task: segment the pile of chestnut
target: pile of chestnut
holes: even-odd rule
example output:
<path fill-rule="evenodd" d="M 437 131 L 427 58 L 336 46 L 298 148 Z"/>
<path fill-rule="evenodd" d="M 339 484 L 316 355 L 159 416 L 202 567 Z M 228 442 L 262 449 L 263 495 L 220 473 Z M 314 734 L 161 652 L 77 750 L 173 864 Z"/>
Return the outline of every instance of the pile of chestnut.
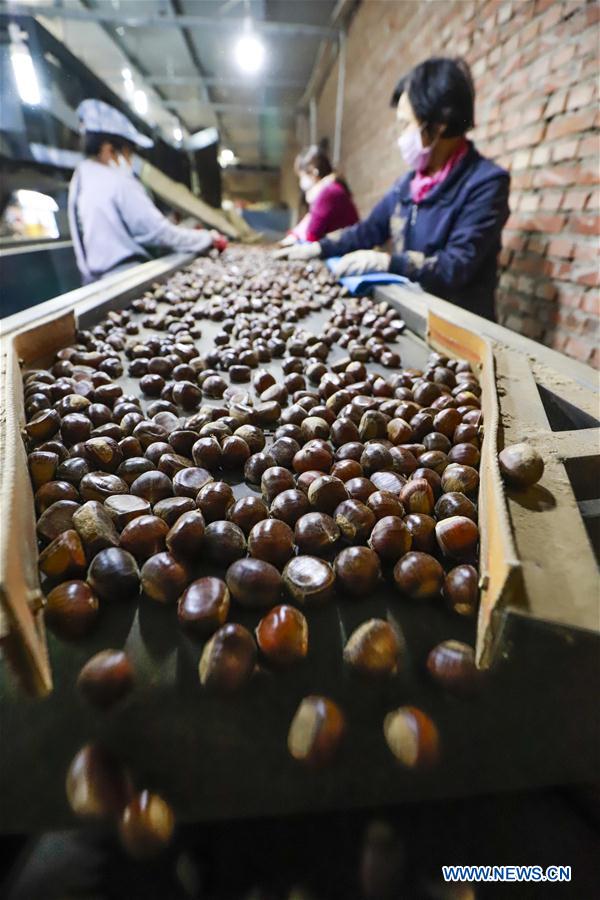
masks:
<path fill-rule="evenodd" d="M 310 651 L 310 609 L 335 601 L 365 603 L 366 620 L 350 637 L 343 652 L 345 664 L 367 680 L 394 677 L 403 665 L 403 638 L 388 621 L 368 617 L 368 597 L 385 581 L 405 603 L 445 603 L 456 615 L 474 616 L 478 599 L 478 471 L 482 430 L 481 389 L 469 363 L 431 354 L 425 370 L 401 369 L 400 354 L 392 347 L 405 327 L 392 307 L 365 298 L 351 299 L 322 266 L 274 262 L 264 252 L 230 249 L 218 260 L 199 260 L 89 330 L 77 333 L 77 343 L 58 352 L 51 368 L 24 373 L 25 437 L 35 501 L 47 623 L 68 640 L 86 634 L 111 604 L 136 601 L 175 607 L 181 628 L 205 642 L 198 669 L 202 687 L 224 693 L 241 690 L 260 665 L 274 669 L 300 663 Z M 87 746 L 75 759 L 67 780 L 71 807 L 82 815 L 119 813 L 125 845 L 142 855 L 166 841 L 172 829 L 171 812 L 160 796 L 130 793 L 128 778 L 97 747 Z M 315 694 L 302 700 L 289 730 L 288 748 L 294 758 L 316 766 L 334 758 L 346 730 L 346 715 L 332 699 Z M 392 754 L 407 768 L 434 764 L 440 739 L 435 724 L 423 710 L 408 706 L 388 713 L 382 730 Z M 121 700 L 135 685 L 133 666 L 121 650 L 108 650 L 90 659 L 77 683 L 87 701 L 104 709 Z M 433 648 L 425 665 L 433 678 L 450 690 L 470 692 L 479 681 L 472 648 L 452 639 Z M 235 606 L 256 609 L 255 634 L 235 621 Z M 204 321 L 219 324 L 208 352 L 198 350 Z M 317 335 L 302 326 L 301 321 L 316 311 L 326 318 Z M 88 783 L 90 777 L 111 795 L 98 797 Z"/>

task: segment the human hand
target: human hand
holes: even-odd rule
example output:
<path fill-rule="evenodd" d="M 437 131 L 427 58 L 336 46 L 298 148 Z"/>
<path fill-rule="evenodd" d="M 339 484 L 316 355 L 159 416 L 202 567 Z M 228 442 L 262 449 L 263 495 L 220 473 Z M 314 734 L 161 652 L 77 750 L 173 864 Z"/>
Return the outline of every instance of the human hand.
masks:
<path fill-rule="evenodd" d="M 281 248 L 274 253 L 274 258 L 279 259 L 286 259 L 300 261 L 306 261 L 320 257 L 321 249 L 319 242 L 311 242 L 309 243 L 299 243 Z"/>
<path fill-rule="evenodd" d="M 212 247 L 221 253 L 228 247 L 228 239 L 217 231 L 211 229 Z"/>
<path fill-rule="evenodd" d="M 372 250 L 359 250 L 343 256 L 335 268 L 333 274 L 338 278 L 345 276 L 356 275 L 361 275 L 371 272 L 375 272 L 388 271 L 391 259 L 390 255 L 386 253 Z"/>

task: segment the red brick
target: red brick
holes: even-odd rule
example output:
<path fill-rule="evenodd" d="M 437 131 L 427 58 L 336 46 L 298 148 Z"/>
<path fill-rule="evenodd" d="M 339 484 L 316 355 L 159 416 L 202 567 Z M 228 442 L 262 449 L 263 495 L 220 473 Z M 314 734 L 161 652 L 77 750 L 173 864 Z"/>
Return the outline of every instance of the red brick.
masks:
<path fill-rule="evenodd" d="M 548 256 L 553 257 L 572 258 L 574 251 L 574 242 L 565 237 L 552 238 L 548 243 L 547 250 Z"/>
<path fill-rule="evenodd" d="M 596 93 L 596 86 L 594 82 L 589 82 L 584 84 L 579 84 L 570 90 L 567 100 L 567 110 L 573 110 L 590 105 L 594 100 Z"/>
<path fill-rule="evenodd" d="M 560 161 L 569 159 L 574 161 L 577 157 L 577 150 L 579 139 L 575 138 L 570 140 L 558 143 L 553 146 L 551 151 L 553 161 Z"/>
<path fill-rule="evenodd" d="M 544 211 L 554 212 L 560 208 L 563 198 L 563 192 L 544 190 L 540 192 L 540 209 Z"/>
<path fill-rule="evenodd" d="M 572 60 L 575 55 L 576 49 L 573 44 L 566 44 L 559 48 L 551 57 L 551 66 L 552 70 L 563 70 L 566 65 Z"/>
<path fill-rule="evenodd" d="M 586 269 L 575 269 L 575 281 L 579 284 L 586 285 L 592 287 L 598 287 L 600 284 L 600 270 L 596 264 Z"/>
<path fill-rule="evenodd" d="M 592 167 L 587 167 L 582 164 L 570 166 L 554 166 L 534 171 L 533 183 L 535 187 L 543 188 L 546 187 L 565 187 L 576 184 L 593 184 L 598 182 L 598 173 L 596 168 Z"/>
<path fill-rule="evenodd" d="M 572 189 L 565 192 L 561 206 L 561 209 L 570 210 L 582 211 L 585 209 L 587 200 L 589 195 L 589 191 L 583 190 Z"/>
<path fill-rule="evenodd" d="M 569 337 L 565 346 L 565 352 L 569 355 L 583 362 L 587 362 L 591 357 L 593 350 L 591 345 L 579 339 L 573 337 Z"/>
<path fill-rule="evenodd" d="M 531 156 L 531 165 L 536 166 L 547 165 L 550 160 L 551 152 L 549 148 L 543 145 L 534 149 Z"/>
<path fill-rule="evenodd" d="M 522 235 L 515 232 L 505 231 L 503 235 L 503 245 L 508 249 L 517 251 L 521 251 L 525 248 L 526 238 Z"/>
<path fill-rule="evenodd" d="M 591 191 L 589 195 L 585 206 L 586 210 L 595 211 L 600 210 L 600 190 L 596 189 Z"/>
<path fill-rule="evenodd" d="M 581 305 L 585 291 L 579 286 L 563 282 L 558 285 L 558 301 L 561 306 L 566 306 L 572 308 L 577 308 Z"/>
<path fill-rule="evenodd" d="M 528 193 L 520 195 L 518 207 L 521 212 L 536 212 L 540 205 L 540 197 L 538 194 Z"/>
<path fill-rule="evenodd" d="M 546 140 L 552 140 L 563 136 L 569 134 L 586 131 L 594 127 L 596 115 L 596 110 L 592 109 L 576 113 L 567 113 L 552 120 L 548 125 L 546 135 Z"/>
<path fill-rule="evenodd" d="M 600 216 L 596 215 L 584 215 L 580 216 L 571 216 L 569 220 L 569 229 L 579 234 L 592 234 L 596 235 L 600 234 Z"/>
<path fill-rule="evenodd" d="M 596 135 L 590 135 L 581 139 L 579 146 L 579 153 L 581 157 L 594 156 L 597 160 L 600 150 L 600 136 Z"/>
<path fill-rule="evenodd" d="M 553 93 L 548 102 L 545 112 L 546 118 L 549 118 L 565 111 L 568 94 L 567 90 L 561 90 Z"/>
<path fill-rule="evenodd" d="M 510 2 L 502 2 L 498 8 L 497 17 L 497 23 L 500 27 L 509 21 L 513 14 L 513 4 Z"/>
<path fill-rule="evenodd" d="M 560 3 L 557 3 L 556 0 L 549 0 L 548 5 L 549 7 L 541 18 L 541 30 L 544 31 L 553 28 L 561 18 L 561 8 Z"/>
<path fill-rule="evenodd" d="M 597 291 L 588 291 L 583 296 L 581 304 L 581 309 L 586 313 L 600 317 L 600 296 Z"/>
<path fill-rule="evenodd" d="M 551 301 L 555 299 L 557 295 L 557 290 L 555 285 L 550 282 L 541 282 L 535 285 L 535 295 L 544 299 Z"/>
<path fill-rule="evenodd" d="M 588 241 L 580 239 L 573 244 L 573 254 L 575 259 L 579 262 L 596 262 L 598 259 L 598 248 L 597 241 Z"/>
<path fill-rule="evenodd" d="M 544 255 L 546 251 L 547 243 L 546 239 L 539 235 L 532 235 L 527 242 L 527 249 L 530 253 L 534 253 L 540 255 Z"/>

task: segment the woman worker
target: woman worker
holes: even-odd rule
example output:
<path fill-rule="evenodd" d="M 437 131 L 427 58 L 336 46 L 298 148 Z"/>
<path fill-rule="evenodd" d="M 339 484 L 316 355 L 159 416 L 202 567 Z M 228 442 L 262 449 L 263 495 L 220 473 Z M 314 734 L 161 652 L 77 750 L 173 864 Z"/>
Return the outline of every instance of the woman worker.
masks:
<path fill-rule="evenodd" d="M 445 58 L 431 58 L 416 66 L 398 85 L 392 97 L 392 105 L 397 107 L 398 145 L 403 158 L 410 171 L 395 184 L 364 221 L 344 231 L 338 240 L 326 239 L 279 250 L 293 260 L 343 256 L 335 271 L 337 276 L 383 271 L 399 274 L 421 284 L 423 289 L 489 319 L 494 319 L 494 299 L 501 232 L 508 217 L 509 174 L 481 155 L 464 135 L 474 124 L 474 89 L 469 69 L 464 61 Z M 390 240 L 391 252 L 370 249 L 384 245 Z"/>
<path fill-rule="evenodd" d="M 298 156 L 295 167 L 299 180 L 300 188 L 304 195 L 309 211 L 293 230 L 287 235 L 282 244 L 287 245 L 302 241 L 316 242 L 328 234 L 359 222 L 359 217 L 349 187 L 343 178 L 334 171 L 326 153 L 320 146 L 313 145 Z"/>
<path fill-rule="evenodd" d="M 85 160 L 77 166 L 70 184 L 68 208 L 70 228 L 77 262 L 84 285 L 107 274 L 151 259 L 146 248 L 153 247 L 199 254 L 208 252 L 213 246 L 222 249 L 224 239 L 214 232 L 186 228 L 174 225 L 157 209 L 133 173 L 132 158 L 134 146 L 149 148 L 154 142 L 138 132 L 122 113 L 102 101 L 90 99 L 83 101 L 78 108 L 84 139 Z"/>

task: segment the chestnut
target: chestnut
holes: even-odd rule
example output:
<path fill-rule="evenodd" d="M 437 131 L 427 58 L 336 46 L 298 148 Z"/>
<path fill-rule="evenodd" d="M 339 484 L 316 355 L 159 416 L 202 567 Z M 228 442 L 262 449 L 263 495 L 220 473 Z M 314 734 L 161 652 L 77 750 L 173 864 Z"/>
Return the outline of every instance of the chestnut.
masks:
<path fill-rule="evenodd" d="M 376 521 L 375 514 L 364 504 L 357 500 L 348 499 L 341 502 L 334 511 L 334 519 L 344 539 L 351 543 L 364 543 L 369 536 Z"/>
<path fill-rule="evenodd" d="M 273 565 L 265 561 L 254 558 L 243 558 L 233 562 L 227 571 L 226 582 L 232 598 L 242 606 L 257 608 L 274 606 L 279 598 L 282 586 L 281 575 Z"/>
<path fill-rule="evenodd" d="M 141 585 L 143 594 L 148 598 L 158 603 L 165 604 L 175 603 L 186 587 L 189 581 L 189 575 L 187 567 L 168 552 L 160 552 L 148 558 L 144 563 L 141 569 Z"/>
<path fill-rule="evenodd" d="M 330 438 L 335 447 L 339 447 L 350 442 L 358 442 L 360 438 L 358 427 L 350 418 L 344 417 L 340 417 L 331 425 L 330 432 Z"/>
<path fill-rule="evenodd" d="M 294 553 L 294 534 L 289 525 L 278 519 L 270 519 L 266 518 L 254 525 L 248 536 L 248 549 L 250 556 L 270 563 L 278 568 L 282 567 Z"/>
<path fill-rule="evenodd" d="M 65 581 L 53 589 L 46 598 L 45 617 L 47 624 L 61 636 L 67 638 L 78 638 L 88 633 L 97 620 L 99 608 L 98 598 L 86 582 L 79 580 Z"/>
<path fill-rule="evenodd" d="M 161 518 L 155 515 L 144 515 L 134 519 L 126 525 L 121 533 L 119 542 L 122 549 L 132 554 L 139 563 L 158 553 L 163 552 L 166 546 L 165 542 L 169 529 L 167 523 Z"/>
<path fill-rule="evenodd" d="M 367 547 L 357 546 L 347 548 L 341 551 L 335 559 L 334 568 L 338 585 L 340 589 L 354 596 L 369 595 L 377 586 L 381 572 L 379 557 L 373 550 Z"/>
<path fill-rule="evenodd" d="M 340 531 L 334 520 L 327 514 L 315 512 L 306 514 L 297 520 L 295 527 L 295 542 L 302 553 L 317 556 L 327 555 L 335 546 L 340 537 Z"/>
<path fill-rule="evenodd" d="M 383 564 L 394 564 L 397 560 L 411 549 L 412 543 L 412 534 L 402 519 L 396 516 L 388 516 L 378 520 L 372 529 L 368 543 L 372 550 L 376 552 Z"/>
<path fill-rule="evenodd" d="M 178 615 L 179 623 L 187 630 L 196 635 L 203 637 L 210 635 L 225 623 L 229 611 L 230 601 L 229 591 L 224 581 L 215 577 L 203 577 L 191 583 L 180 597 L 178 604 Z"/>
<path fill-rule="evenodd" d="M 155 467 L 153 463 L 148 459 L 142 456 L 135 456 L 124 460 L 117 470 L 117 476 L 128 485 L 131 485 L 141 473 L 152 471 Z"/>
<path fill-rule="evenodd" d="M 388 516 L 397 516 L 401 518 L 405 516 L 405 511 L 401 502 L 397 496 L 389 491 L 381 490 L 371 493 L 367 499 L 366 504 L 369 510 L 373 512 L 376 521 Z"/>
<path fill-rule="evenodd" d="M 201 553 L 205 530 L 205 523 L 202 514 L 198 509 L 183 514 L 170 529 L 166 537 L 166 545 L 169 551 L 173 556 L 186 558 L 197 559 Z"/>
<path fill-rule="evenodd" d="M 177 520 L 182 515 L 186 512 L 191 511 L 197 508 L 194 500 L 188 497 L 168 497 L 155 504 L 153 508 L 153 514 L 165 521 L 168 527 L 171 527 Z"/>
<path fill-rule="evenodd" d="M 442 475 L 442 488 L 444 492 L 460 492 L 468 495 L 476 493 L 479 485 L 479 476 L 477 470 L 471 466 L 454 463 L 450 463 L 445 469 Z"/>
<path fill-rule="evenodd" d="M 112 473 L 116 472 L 119 466 L 123 461 L 123 455 L 116 441 L 109 437 L 93 437 L 85 441 L 85 455 L 93 470 L 99 470 Z"/>
<path fill-rule="evenodd" d="M 73 528 L 73 516 L 80 507 L 78 502 L 67 500 L 60 500 L 51 504 L 42 514 L 38 520 L 37 525 L 37 533 L 40 538 L 48 543 L 52 542 L 56 538 L 65 531 Z"/>
<path fill-rule="evenodd" d="M 472 443 L 457 443 L 448 451 L 448 461 L 470 466 L 475 468 L 478 467 L 480 460 L 480 453 L 478 448 Z"/>
<path fill-rule="evenodd" d="M 332 567 L 325 561 L 312 556 L 297 556 L 289 561 L 283 571 L 283 580 L 284 586 L 290 597 L 296 604 L 304 606 L 317 606 L 325 604 L 333 597 L 335 582 L 335 577 Z"/>
<path fill-rule="evenodd" d="M 256 638 L 259 649 L 268 661 L 278 666 L 287 666 L 305 658 L 308 651 L 308 625 L 304 616 L 300 611 L 290 605 L 280 605 L 269 611 L 260 621 L 255 631 Z"/>
<path fill-rule="evenodd" d="M 191 467 L 182 469 L 175 473 L 172 480 L 173 493 L 177 496 L 183 496 L 195 499 L 200 490 L 208 483 L 212 482 L 213 478 L 209 471 L 203 468 L 197 467 Z"/>
<path fill-rule="evenodd" d="M 207 556 L 217 565 L 226 566 L 245 555 L 246 551 L 246 541 L 243 531 L 234 522 L 218 520 L 206 525 L 204 544 Z"/>
<path fill-rule="evenodd" d="M 154 857 L 166 848 L 171 841 L 175 825 L 175 819 L 172 808 L 158 795 L 145 790 L 132 798 L 124 809 L 119 822 L 119 833 L 122 844 L 129 855 L 138 860 L 143 860 Z"/>
<path fill-rule="evenodd" d="M 53 480 L 59 463 L 59 458 L 57 454 L 53 452 L 36 450 L 28 455 L 28 462 L 31 481 L 35 491 L 44 484 Z"/>
<path fill-rule="evenodd" d="M 346 730 L 345 717 L 339 706 L 331 700 L 323 696 L 311 695 L 302 700 L 293 718 L 288 735 L 288 749 L 292 757 L 298 761 L 308 765 L 317 767 L 330 763 L 338 752 Z"/>
<path fill-rule="evenodd" d="M 280 493 L 295 487 L 294 479 L 292 473 L 288 470 L 280 466 L 272 466 L 263 473 L 261 480 L 261 491 L 265 500 L 269 503 Z"/>
<path fill-rule="evenodd" d="M 89 558 L 94 557 L 100 550 L 119 546 L 119 535 L 112 519 L 102 503 L 95 501 L 87 501 L 74 512 L 72 522 L 84 546 Z"/>
<path fill-rule="evenodd" d="M 289 437 L 281 437 L 273 442 L 268 449 L 268 453 L 273 457 L 275 465 L 287 468 L 291 468 L 293 459 L 296 453 L 301 449 L 299 443 L 295 440 Z"/>
<path fill-rule="evenodd" d="M 404 706 L 389 713 L 385 716 L 383 729 L 386 742 L 390 750 L 398 762 L 407 769 L 426 769 L 432 767 L 439 759 L 439 733 L 436 726 L 429 716 L 420 709 L 410 706 Z"/>
<path fill-rule="evenodd" d="M 433 679 L 443 687 L 460 694 L 472 694 L 481 683 L 482 671 L 477 669 L 475 661 L 475 652 L 472 647 L 458 640 L 449 639 L 442 642 L 432 649 L 427 657 L 426 666 L 429 673 Z"/>
<path fill-rule="evenodd" d="M 344 482 L 346 482 L 353 478 L 360 477 L 363 475 L 362 467 L 359 462 L 349 459 L 344 460 L 340 460 L 334 463 L 330 474 Z"/>
<path fill-rule="evenodd" d="M 411 551 L 399 559 L 394 569 L 393 575 L 396 586 L 400 592 L 414 600 L 427 600 L 438 596 L 442 586 L 444 575 L 442 567 L 438 561 L 429 554 L 418 551 Z"/>
<path fill-rule="evenodd" d="M 157 470 L 153 470 L 141 474 L 134 480 L 130 487 L 131 494 L 141 497 L 149 502 L 152 506 L 161 500 L 173 496 L 173 486 L 170 479 L 163 473 Z"/>
<path fill-rule="evenodd" d="M 123 549 L 110 547 L 99 552 L 92 560 L 87 573 L 87 580 L 91 588 L 101 600 L 121 602 L 137 596 L 139 592 L 140 573 L 134 556 Z"/>
<path fill-rule="evenodd" d="M 208 435 L 198 439 L 193 445 L 191 450 L 194 463 L 200 467 L 213 471 L 220 467 L 222 460 L 222 450 L 217 438 L 213 435 Z"/>
<path fill-rule="evenodd" d="M 107 649 L 96 654 L 82 667 L 77 678 L 77 687 L 89 703 L 100 708 L 109 708 L 128 693 L 133 687 L 134 675 L 133 668 L 126 654 L 120 650 Z"/>
<path fill-rule="evenodd" d="M 479 540 L 479 530 L 476 524 L 470 518 L 463 516 L 452 516 L 438 522 L 435 527 L 437 542 L 444 555 L 456 559 L 463 559 L 473 556 Z"/>
<path fill-rule="evenodd" d="M 108 753 L 96 744 L 88 744 L 79 751 L 70 764 L 66 778 L 66 793 L 68 802 L 75 815 L 91 819 L 104 819 L 119 815 L 132 797 L 132 787 L 130 777 L 124 768 Z"/>
<path fill-rule="evenodd" d="M 221 445 L 222 451 L 222 455 L 221 464 L 223 469 L 228 470 L 242 469 L 250 456 L 250 450 L 245 440 L 238 436 L 232 435 L 224 438 Z"/>
<path fill-rule="evenodd" d="M 421 513 L 414 513 L 405 516 L 404 522 L 412 536 L 412 550 L 428 553 L 433 553 L 436 547 L 435 530 L 436 522 L 432 517 Z"/>
<path fill-rule="evenodd" d="M 224 520 L 234 503 L 234 498 L 233 491 L 230 485 L 222 481 L 209 482 L 202 487 L 196 497 L 196 504 L 204 518 L 205 522 L 209 523 L 218 520 Z"/>
<path fill-rule="evenodd" d="M 335 460 L 351 459 L 360 463 L 360 459 L 364 450 L 364 444 L 359 441 L 352 441 L 339 446 L 335 452 Z"/>
<path fill-rule="evenodd" d="M 544 461 L 540 454 L 527 443 L 518 443 L 506 447 L 499 453 L 498 458 L 499 465 L 502 476 L 509 486 L 518 489 L 523 490 L 538 482 L 544 473 Z"/>
<path fill-rule="evenodd" d="M 276 461 L 269 451 L 255 453 L 249 457 L 244 466 L 244 478 L 249 484 L 256 485 L 260 485 L 263 474 L 266 470 L 276 465 Z"/>
<path fill-rule="evenodd" d="M 434 507 L 434 497 L 432 489 L 428 481 L 424 478 L 410 479 L 402 488 L 399 493 L 399 497 L 407 513 L 423 513 L 428 515 L 432 515 Z"/>
<path fill-rule="evenodd" d="M 479 594 L 479 579 L 477 571 L 473 566 L 466 564 L 461 564 L 452 569 L 444 578 L 443 595 L 449 608 L 460 615 L 467 616 L 472 616 L 476 613 Z"/>
<path fill-rule="evenodd" d="M 47 577 L 57 580 L 76 578 L 84 573 L 87 567 L 85 552 L 77 531 L 71 529 L 62 533 L 43 550 L 39 557 L 39 568 Z"/>
<path fill-rule="evenodd" d="M 382 443 L 374 442 L 366 444 L 360 458 L 360 463 L 363 469 L 365 475 L 369 476 L 371 473 L 391 469 L 393 464 L 390 450 Z"/>
<path fill-rule="evenodd" d="M 311 508 L 310 503 L 306 494 L 300 490 L 295 489 L 291 489 L 282 492 L 275 497 L 270 506 L 270 514 L 272 518 L 281 520 L 291 527 L 294 527 L 299 518 L 309 512 Z"/>
<path fill-rule="evenodd" d="M 307 444 L 295 454 L 292 463 L 293 468 L 297 475 L 307 471 L 316 470 L 326 474 L 330 471 L 333 461 L 332 455 L 329 449 L 325 446 Z"/>
<path fill-rule="evenodd" d="M 226 693 L 232 693 L 243 687 L 251 678 L 256 666 L 256 644 L 250 632 L 240 624 L 228 623 L 215 632 L 204 648 L 199 665 L 200 682 L 204 687 Z"/>
<path fill-rule="evenodd" d="M 151 510 L 149 502 L 143 498 L 127 494 L 108 497 L 104 503 L 104 507 L 118 529 L 121 530 L 131 521 L 140 516 L 150 514 Z"/>
<path fill-rule="evenodd" d="M 384 470 L 386 471 L 377 471 L 370 474 L 370 481 L 377 491 L 385 491 L 397 495 L 399 495 L 406 483 L 406 479 L 402 476 L 393 471 Z"/>
<path fill-rule="evenodd" d="M 458 492 L 448 492 L 441 495 L 436 504 L 434 509 L 435 517 L 439 520 L 445 519 L 456 515 L 465 516 L 472 519 L 473 521 L 477 521 L 477 509 L 474 503 L 465 494 Z"/>
<path fill-rule="evenodd" d="M 368 479 L 364 477 L 357 477 L 351 479 L 345 483 L 346 490 L 349 498 L 354 499 L 366 504 L 369 496 L 377 490 L 374 484 Z"/>
<path fill-rule="evenodd" d="M 384 620 L 373 618 L 361 624 L 352 634 L 348 640 L 343 652 L 343 657 L 346 664 L 356 671 L 362 674 L 375 677 L 395 675 L 401 667 L 401 657 L 403 646 L 397 630 Z"/>
<path fill-rule="evenodd" d="M 309 487 L 307 496 L 310 504 L 315 510 L 331 515 L 336 508 L 348 495 L 343 482 L 334 476 L 330 475 L 322 475 L 314 480 Z"/>

